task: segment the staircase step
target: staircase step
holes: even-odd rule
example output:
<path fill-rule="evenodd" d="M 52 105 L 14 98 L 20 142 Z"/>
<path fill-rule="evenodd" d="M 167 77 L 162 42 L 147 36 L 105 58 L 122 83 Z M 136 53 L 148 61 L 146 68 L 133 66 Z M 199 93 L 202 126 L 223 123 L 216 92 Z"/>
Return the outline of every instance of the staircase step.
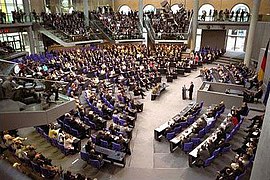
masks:
<path fill-rule="evenodd" d="M 238 63 L 244 61 L 242 59 L 238 59 L 227 57 L 222 56 L 218 59 L 225 60 Z"/>

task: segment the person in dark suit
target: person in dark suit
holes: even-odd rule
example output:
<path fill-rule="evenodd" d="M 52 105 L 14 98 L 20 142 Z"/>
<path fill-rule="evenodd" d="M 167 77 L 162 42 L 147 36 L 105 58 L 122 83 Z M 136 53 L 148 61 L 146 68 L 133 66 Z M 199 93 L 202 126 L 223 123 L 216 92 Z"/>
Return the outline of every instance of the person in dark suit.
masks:
<path fill-rule="evenodd" d="M 86 142 L 88 143 L 85 145 L 85 150 L 87 153 L 91 153 L 89 152 L 93 149 L 95 149 L 95 146 L 90 140 Z"/>
<path fill-rule="evenodd" d="M 197 158 L 195 162 L 195 166 L 200 167 L 204 165 L 204 161 L 208 158 L 210 157 L 210 155 L 208 151 L 206 150 L 205 146 L 202 146 L 198 151 Z"/>
<path fill-rule="evenodd" d="M 193 91 L 194 89 L 194 85 L 192 81 L 189 88 L 189 100 L 192 100 Z"/>

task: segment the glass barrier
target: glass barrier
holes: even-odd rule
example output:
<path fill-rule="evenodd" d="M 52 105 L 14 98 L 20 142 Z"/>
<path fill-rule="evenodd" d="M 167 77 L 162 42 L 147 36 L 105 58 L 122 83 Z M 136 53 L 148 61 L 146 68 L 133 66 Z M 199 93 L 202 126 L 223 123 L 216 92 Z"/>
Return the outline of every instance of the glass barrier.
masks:
<path fill-rule="evenodd" d="M 251 15 L 245 16 L 243 18 L 239 16 L 234 16 L 236 15 L 227 17 L 225 16 L 211 16 L 199 15 L 198 17 L 198 21 L 213 22 L 220 22 L 224 21 L 237 22 L 249 22 L 251 17 Z"/>
<path fill-rule="evenodd" d="M 155 33 L 155 39 L 162 40 L 187 40 L 188 38 L 188 33 Z"/>

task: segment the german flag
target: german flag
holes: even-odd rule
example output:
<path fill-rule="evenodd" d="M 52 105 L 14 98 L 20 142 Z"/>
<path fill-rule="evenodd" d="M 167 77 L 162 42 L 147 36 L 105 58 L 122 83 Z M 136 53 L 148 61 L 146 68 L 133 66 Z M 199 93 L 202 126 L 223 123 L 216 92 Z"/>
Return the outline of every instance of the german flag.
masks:
<path fill-rule="evenodd" d="M 263 81 L 264 77 L 264 75 L 266 67 L 267 57 L 269 45 L 269 41 L 268 41 L 264 55 L 261 63 L 261 67 L 258 73 L 258 79 L 259 81 Z"/>

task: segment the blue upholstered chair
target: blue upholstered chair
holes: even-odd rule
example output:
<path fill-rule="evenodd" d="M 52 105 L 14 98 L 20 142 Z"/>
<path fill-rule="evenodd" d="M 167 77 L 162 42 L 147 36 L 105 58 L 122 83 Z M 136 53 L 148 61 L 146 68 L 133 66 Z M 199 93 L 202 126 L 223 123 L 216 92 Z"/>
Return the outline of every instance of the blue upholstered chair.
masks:
<path fill-rule="evenodd" d="M 204 137 L 206 133 L 205 134 L 205 129 L 201 129 L 198 134 L 198 138 L 200 138 Z"/>
<path fill-rule="evenodd" d="M 119 118 L 119 123 L 122 127 L 125 123 L 126 125 L 126 120 L 122 119 Z"/>
<path fill-rule="evenodd" d="M 101 139 L 100 141 L 100 145 L 103 147 L 108 148 L 109 146 L 108 142 L 104 140 Z"/>
<path fill-rule="evenodd" d="M 80 152 L 81 159 L 87 162 L 88 162 L 89 158 L 89 154 L 86 152 Z"/>
<path fill-rule="evenodd" d="M 32 161 L 31 162 L 32 169 L 34 169 L 37 173 L 41 173 L 41 171 L 40 166 Z"/>
<path fill-rule="evenodd" d="M 175 136 L 175 132 L 173 131 L 174 132 L 170 132 L 166 134 L 166 139 L 169 140 L 173 139 Z"/>
<path fill-rule="evenodd" d="M 191 142 L 193 142 L 194 146 L 196 146 L 200 144 L 201 142 L 200 138 L 191 138 Z"/>
<path fill-rule="evenodd" d="M 175 134 L 179 134 L 181 131 L 181 126 L 178 126 L 174 128 L 174 130 Z"/>
<path fill-rule="evenodd" d="M 186 128 L 188 125 L 188 123 L 186 122 L 181 122 L 179 123 L 181 127 Z"/>
<path fill-rule="evenodd" d="M 104 162 L 102 159 L 102 161 L 91 159 L 90 159 L 89 163 L 94 167 L 98 169 L 99 169 L 103 166 Z"/>
<path fill-rule="evenodd" d="M 205 133 L 209 133 L 211 129 L 210 125 L 207 126 L 203 129 L 205 129 Z"/>
<path fill-rule="evenodd" d="M 193 116 L 191 117 L 189 117 L 187 121 L 188 124 L 190 125 L 194 123 L 195 117 Z"/>
<path fill-rule="evenodd" d="M 220 152 L 220 148 L 219 148 L 215 150 L 214 150 L 212 154 L 212 156 L 216 157 L 214 158 L 218 157 L 218 156 Z"/>
<path fill-rule="evenodd" d="M 113 115 L 112 118 L 114 123 L 117 124 L 119 123 L 119 118 L 118 117 Z"/>
<path fill-rule="evenodd" d="M 112 149 L 116 151 L 121 151 L 122 149 L 120 144 L 113 142 L 112 143 Z"/>
<path fill-rule="evenodd" d="M 221 149 L 221 153 L 225 153 L 230 151 L 231 147 L 231 145 L 226 147 L 225 147 Z"/>
<path fill-rule="evenodd" d="M 186 153 L 191 151 L 193 148 L 193 142 L 187 142 L 189 143 L 184 143 L 183 147 L 183 151 Z"/>
<path fill-rule="evenodd" d="M 210 157 L 209 158 L 205 160 L 203 168 L 204 167 L 206 167 L 210 165 L 214 159 L 216 157 L 212 156 Z"/>

